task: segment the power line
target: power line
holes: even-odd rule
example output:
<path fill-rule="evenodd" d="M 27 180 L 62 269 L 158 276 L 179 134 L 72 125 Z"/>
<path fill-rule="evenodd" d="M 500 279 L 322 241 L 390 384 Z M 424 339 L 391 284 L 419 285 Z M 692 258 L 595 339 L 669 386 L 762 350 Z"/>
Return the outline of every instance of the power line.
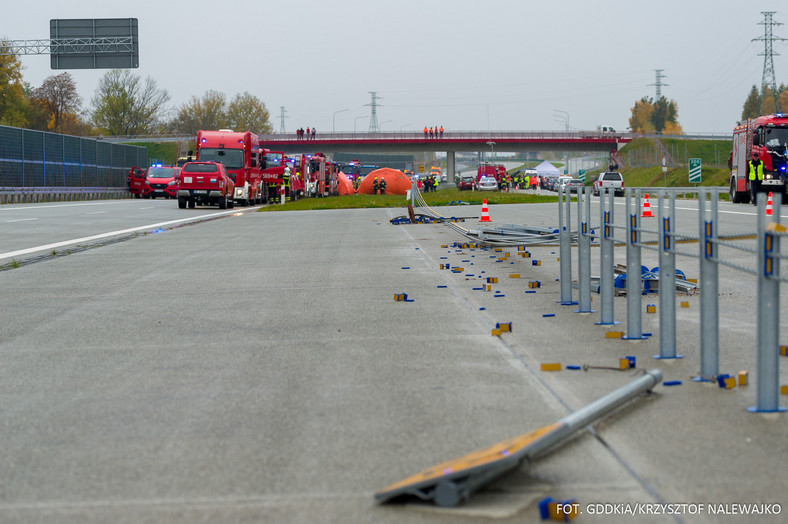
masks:
<path fill-rule="evenodd" d="M 784 24 L 772 21 L 773 11 L 763 12 L 764 20 L 757 25 L 764 25 L 764 37 L 755 38 L 751 41 L 764 41 L 764 51 L 757 56 L 764 56 L 759 114 L 763 111 L 763 101 L 765 97 L 765 91 L 767 87 L 771 90 L 774 99 L 776 112 L 780 111 L 774 68 L 773 57 L 780 54 L 774 52 L 772 45 L 774 41 L 784 41 L 787 39 L 773 36 L 772 31 L 773 26 L 783 25 Z"/>

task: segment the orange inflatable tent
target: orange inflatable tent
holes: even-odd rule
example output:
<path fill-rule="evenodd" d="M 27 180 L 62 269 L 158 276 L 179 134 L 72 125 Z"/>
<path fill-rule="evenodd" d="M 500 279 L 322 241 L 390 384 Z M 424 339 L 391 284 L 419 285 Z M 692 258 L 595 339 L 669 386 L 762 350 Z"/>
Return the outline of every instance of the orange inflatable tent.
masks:
<path fill-rule="evenodd" d="M 389 168 L 380 168 L 369 173 L 359 185 L 357 192 L 359 194 L 373 194 L 373 181 L 376 175 L 380 181 L 381 176 L 386 182 L 386 194 L 390 194 L 405 195 L 411 188 L 411 180 L 400 171 Z"/>
<path fill-rule="evenodd" d="M 343 171 L 338 172 L 338 194 L 341 196 L 347 195 L 351 195 L 355 194 L 352 182 Z"/>

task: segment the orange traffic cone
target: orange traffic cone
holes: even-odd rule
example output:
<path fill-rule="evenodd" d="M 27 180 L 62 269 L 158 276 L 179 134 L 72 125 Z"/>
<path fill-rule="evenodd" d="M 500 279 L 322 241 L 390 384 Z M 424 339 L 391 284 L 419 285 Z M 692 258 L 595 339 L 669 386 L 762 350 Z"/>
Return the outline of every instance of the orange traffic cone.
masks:
<path fill-rule="evenodd" d="M 486 198 L 485 200 L 484 198 L 482 207 L 481 216 L 479 222 L 492 222 L 491 217 L 490 219 Z"/>
<path fill-rule="evenodd" d="M 767 201 L 766 206 L 765 215 L 768 216 L 772 216 L 773 214 L 773 209 L 772 192 L 769 192 Z"/>
<path fill-rule="evenodd" d="M 653 213 L 652 215 L 648 194 L 646 192 L 645 197 L 644 206 L 643 211 L 641 217 L 654 217 Z"/>

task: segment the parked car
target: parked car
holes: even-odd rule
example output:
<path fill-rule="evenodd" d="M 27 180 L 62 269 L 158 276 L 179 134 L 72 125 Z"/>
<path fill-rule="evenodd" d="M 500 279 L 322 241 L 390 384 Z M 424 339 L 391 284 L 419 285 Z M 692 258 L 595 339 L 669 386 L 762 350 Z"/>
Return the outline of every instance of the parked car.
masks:
<path fill-rule="evenodd" d="M 149 168 L 147 174 L 142 192 L 144 198 L 150 198 L 154 199 L 158 196 L 169 198 L 177 198 L 177 178 L 181 170 L 181 167 L 153 165 Z"/>
<path fill-rule="evenodd" d="M 481 191 L 495 191 L 499 189 L 497 181 L 492 177 L 483 176 L 479 181 L 477 189 Z"/>
<path fill-rule="evenodd" d="M 458 178 L 457 185 L 458 190 L 470 190 L 474 188 L 475 179 L 475 175 L 471 174 L 467 175 L 463 175 Z"/>
<path fill-rule="evenodd" d="M 580 188 L 584 187 L 584 182 L 579 179 L 572 179 L 565 183 L 565 191 L 568 191 L 570 193 L 578 193 Z"/>
<path fill-rule="evenodd" d="M 569 181 L 572 180 L 572 177 L 564 175 L 560 175 L 562 176 L 559 176 L 555 187 L 555 191 L 559 191 L 559 187 L 562 187 L 566 192 L 566 186 Z"/>
<path fill-rule="evenodd" d="M 618 172 L 608 171 L 600 174 L 593 184 L 593 192 L 594 196 L 599 196 L 602 190 L 607 189 L 612 189 L 616 196 L 622 196 L 624 193 L 624 186 L 623 175 Z"/>
<path fill-rule="evenodd" d="M 187 162 L 183 167 L 177 183 L 178 208 L 184 209 L 187 205 L 193 209 L 198 202 L 202 205 L 218 205 L 220 209 L 230 208 L 234 206 L 233 194 L 234 190 L 234 183 L 227 173 L 223 164 L 215 162 Z"/>

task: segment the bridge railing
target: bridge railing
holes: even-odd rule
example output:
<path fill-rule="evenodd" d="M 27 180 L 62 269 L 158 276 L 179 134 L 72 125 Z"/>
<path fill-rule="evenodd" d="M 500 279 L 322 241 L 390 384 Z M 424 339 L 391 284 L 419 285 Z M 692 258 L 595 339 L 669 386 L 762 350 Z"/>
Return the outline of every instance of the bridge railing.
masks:
<path fill-rule="evenodd" d="M 637 136 L 630 133 L 616 133 L 597 131 L 522 131 L 500 130 L 498 131 L 447 131 L 442 134 L 425 135 L 423 131 L 360 132 L 319 132 L 315 134 L 314 140 L 327 141 L 343 141 L 416 140 L 422 141 L 459 140 L 556 140 L 560 141 L 575 140 L 591 140 L 595 139 L 608 141 L 617 139 L 622 140 L 631 140 Z M 313 141 L 311 134 L 300 137 L 294 132 L 290 133 L 276 133 L 260 135 L 261 141 Z"/>

